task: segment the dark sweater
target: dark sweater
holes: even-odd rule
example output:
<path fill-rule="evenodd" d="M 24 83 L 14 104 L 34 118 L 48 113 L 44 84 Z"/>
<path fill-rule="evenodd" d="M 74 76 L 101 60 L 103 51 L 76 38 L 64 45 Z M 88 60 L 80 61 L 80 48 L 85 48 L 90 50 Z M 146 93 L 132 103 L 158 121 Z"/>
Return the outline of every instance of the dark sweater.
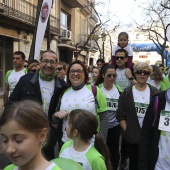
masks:
<path fill-rule="evenodd" d="M 123 120 L 125 120 L 127 125 L 126 130 L 121 129 L 121 134 L 122 136 L 128 143 L 133 144 L 139 144 L 140 138 L 140 134 L 141 130 L 138 119 L 135 107 L 133 95 L 132 88 L 134 86 L 128 86 L 121 94 L 119 98 L 118 105 L 117 115 L 117 119 L 119 122 Z M 151 100 L 155 94 L 159 93 L 158 92 L 157 88 L 154 87 L 148 84 L 148 85 L 150 89 L 150 102 Z"/>

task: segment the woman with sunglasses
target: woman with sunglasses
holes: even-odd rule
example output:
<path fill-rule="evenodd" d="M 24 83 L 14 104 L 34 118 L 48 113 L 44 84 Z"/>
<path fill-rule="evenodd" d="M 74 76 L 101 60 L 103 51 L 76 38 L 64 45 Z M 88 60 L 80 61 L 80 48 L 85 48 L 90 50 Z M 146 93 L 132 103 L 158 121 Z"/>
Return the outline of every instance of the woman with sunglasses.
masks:
<path fill-rule="evenodd" d="M 62 139 L 62 143 L 64 143 L 69 140 L 66 133 L 66 129 L 65 129 L 68 122 L 69 114 L 72 110 L 79 109 L 87 110 L 88 111 L 94 114 L 97 118 L 100 126 L 99 125 L 98 129 L 105 142 L 107 136 L 108 126 L 108 122 L 107 105 L 105 96 L 103 94 L 100 89 L 96 87 L 96 95 L 95 97 L 92 91 L 92 87 L 93 86 L 88 83 L 88 75 L 87 70 L 82 62 L 78 60 L 76 60 L 68 67 L 67 76 L 67 82 L 68 88 L 64 93 L 61 99 L 61 102 L 60 111 L 55 113 L 53 117 L 53 121 L 56 125 L 60 122 L 55 122 L 55 120 L 63 119 L 62 128 L 63 135 Z M 97 106 L 96 101 L 96 99 L 98 104 Z"/>
<path fill-rule="evenodd" d="M 141 129 L 147 108 L 150 102 L 154 95 L 158 93 L 158 92 L 157 88 L 150 85 L 146 83 L 149 76 L 152 72 L 152 67 L 147 64 L 148 63 L 142 62 L 138 62 L 138 63 L 134 65 L 134 71 L 136 79 L 136 84 L 128 87 L 121 93 L 118 103 L 117 118 L 118 121 L 120 122 L 121 130 L 122 137 L 126 140 L 129 157 L 129 170 L 138 170 L 138 152 L 140 137 Z"/>
<path fill-rule="evenodd" d="M 110 152 L 110 160 L 114 169 L 117 170 L 118 168 L 120 156 L 119 153 L 119 145 L 120 131 L 120 127 L 118 122 L 116 118 L 116 112 L 118 104 L 118 100 L 121 92 L 122 92 L 121 88 L 118 86 L 114 85 L 115 80 L 117 75 L 113 65 L 105 64 L 104 63 L 100 71 L 96 82 L 95 85 L 99 85 L 98 86 L 101 90 L 105 96 L 107 101 L 108 110 L 109 120 L 109 126 L 107 138 L 107 142 L 106 142 Z"/>

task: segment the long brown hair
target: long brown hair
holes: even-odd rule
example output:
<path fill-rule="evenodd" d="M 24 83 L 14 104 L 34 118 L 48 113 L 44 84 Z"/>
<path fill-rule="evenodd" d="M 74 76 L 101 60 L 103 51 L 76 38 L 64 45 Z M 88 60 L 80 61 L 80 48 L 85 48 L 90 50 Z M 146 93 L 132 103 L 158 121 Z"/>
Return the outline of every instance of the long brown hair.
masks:
<path fill-rule="evenodd" d="M 99 152 L 105 158 L 105 162 L 107 169 L 108 170 L 112 170 L 112 167 L 110 162 L 108 149 L 101 136 L 100 135 L 97 131 L 98 126 L 98 122 L 96 116 L 93 114 L 85 110 L 78 109 L 71 111 L 69 115 L 69 120 L 68 122 L 71 127 L 71 131 L 73 132 L 75 128 L 78 131 L 82 140 L 86 141 L 90 140 L 93 136 L 94 134 L 95 136 L 95 141 L 94 145 L 95 147 Z"/>
<path fill-rule="evenodd" d="M 48 119 L 42 108 L 42 106 L 38 103 L 34 101 L 28 100 L 24 100 L 26 101 L 15 102 L 6 106 L 5 110 L 4 110 L 0 119 L 0 127 L 4 125 L 8 122 L 12 120 L 14 120 L 19 124 L 25 129 L 32 132 L 38 132 L 42 130 L 43 128 L 47 128 L 49 131 L 49 126 Z"/>

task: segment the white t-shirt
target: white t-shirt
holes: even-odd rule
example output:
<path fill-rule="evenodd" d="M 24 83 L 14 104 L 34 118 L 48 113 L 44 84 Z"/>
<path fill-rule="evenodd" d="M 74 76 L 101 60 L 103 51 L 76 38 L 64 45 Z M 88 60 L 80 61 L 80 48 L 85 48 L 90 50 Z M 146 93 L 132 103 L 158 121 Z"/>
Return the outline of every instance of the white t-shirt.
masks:
<path fill-rule="evenodd" d="M 112 128 L 118 125 L 119 123 L 117 121 L 116 116 L 116 112 L 118 105 L 118 100 L 120 95 L 118 90 L 113 84 L 113 88 L 110 91 L 106 90 L 104 86 L 102 84 L 101 90 L 105 96 L 106 98 L 108 108 L 109 122 L 109 128 Z"/>
<path fill-rule="evenodd" d="M 156 165 L 155 166 L 155 170 L 170 170 L 170 132 L 166 131 L 161 131 L 160 136 L 159 143 L 158 148 L 159 146 L 159 153 Z M 170 111 L 170 103 L 168 102 L 166 102 L 165 109 L 166 111 Z"/>
<path fill-rule="evenodd" d="M 118 69 L 117 67 L 116 71 L 117 75 L 115 83 L 116 85 L 120 86 L 123 91 L 126 87 L 127 87 L 131 85 L 131 82 L 125 74 L 126 70 L 126 68 L 124 69 Z"/>
<path fill-rule="evenodd" d="M 161 89 L 159 88 L 161 88 L 159 83 L 156 83 L 156 81 L 151 79 L 150 80 L 150 76 L 147 81 L 147 83 L 155 87 L 159 90 Z"/>
<path fill-rule="evenodd" d="M 63 110 L 69 113 L 73 110 L 77 109 L 81 109 L 86 110 L 96 115 L 95 102 L 94 96 L 92 92 L 86 87 L 86 84 L 82 89 L 78 90 L 74 90 L 71 88 L 67 91 L 64 94 L 61 100 L 61 104 L 60 108 L 61 112 Z M 62 128 L 63 130 L 63 136 L 62 141 L 65 142 L 69 140 L 69 138 L 67 136 L 65 129 L 68 121 L 68 117 L 65 117 L 63 120 Z"/>
<path fill-rule="evenodd" d="M 52 162 L 51 163 L 45 170 L 50 170 L 56 166 L 56 164 Z M 18 167 L 15 167 L 14 170 L 18 170 Z"/>
<path fill-rule="evenodd" d="M 136 86 L 133 86 L 132 91 L 135 104 L 135 108 L 137 113 L 138 120 L 141 128 L 143 124 L 143 122 L 147 108 L 150 102 L 150 88 L 147 86 L 145 90 L 141 91 L 138 90 L 134 87 Z"/>
<path fill-rule="evenodd" d="M 80 152 L 76 151 L 73 146 L 73 142 L 71 145 L 71 146 L 63 150 L 63 151 L 60 156 L 61 157 L 71 159 L 77 162 L 84 167 L 83 168 L 83 169 L 88 170 L 92 170 L 92 169 L 86 156 L 86 154 L 92 146 L 92 144 L 90 144 L 88 148 L 84 151 Z"/>
<path fill-rule="evenodd" d="M 133 56 L 133 49 L 132 48 L 129 44 L 125 47 L 123 49 L 125 49 L 128 53 L 128 56 Z M 118 45 L 113 49 L 112 56 L 115 56 L 115 52 L 119 49 L 122 49 L 122 48 L 123 47 L 121 47 Z"/>
<path fill-rule="evenodd" d="M 47 81 L 43 80 L 39 77 L 40 88 L 42 97 L 43 107 L 44 112 L 48 115 L 49 106 L 50 104 L 51 98 L 54 92 L 54 83 L 55 83 L 54 79 L 50 81 Z"/>
<path fill-rule="evenodd" d="M 24 75 L 25 75 L 25 73 L 24 69 L 22 70 L 17 72 L 14 70 L 9 74 L 8 79 L 9 89 L 9 93 L 8 98 L 10 96 L 14 89 L 20 78 Z"/>

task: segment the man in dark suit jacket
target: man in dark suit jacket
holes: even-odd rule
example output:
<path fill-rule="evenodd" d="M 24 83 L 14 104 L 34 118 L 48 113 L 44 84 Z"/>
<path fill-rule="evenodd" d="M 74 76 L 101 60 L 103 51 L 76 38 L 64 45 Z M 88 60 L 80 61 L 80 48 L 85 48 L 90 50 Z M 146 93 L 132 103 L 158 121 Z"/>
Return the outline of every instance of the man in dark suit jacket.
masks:
<path fill-rule="evenodd" d="M 40 60 L 40 70 L 39 70 L 34 74 L 29 73 L 21 77 L 13 92 L 9 98 L 9 99 L 8 103 L 18 101 L 29 99 L 37 101 L 41 103 L 44 111 L 48 117 L 49 121 L 50 129 L 48 139 L 46 144 L 43 149 L 45 155 L 47 160 L 50 160 L 54 158 L 54 147 L 60 135 L 60 129 L 56 130 L 52 125 L 52 117 L 53 113 L 57 111 L 59 109 L 60 101 L 60 97 L 62 93 L 62 92 L 66 87 L 66 86 L 65 82 L 58 78 L 57 79 L 56 72 L 56 66 L 58 59 L 58 58 L 55 52 L 51 50 L 47 50 L 42 53 Z"/>

